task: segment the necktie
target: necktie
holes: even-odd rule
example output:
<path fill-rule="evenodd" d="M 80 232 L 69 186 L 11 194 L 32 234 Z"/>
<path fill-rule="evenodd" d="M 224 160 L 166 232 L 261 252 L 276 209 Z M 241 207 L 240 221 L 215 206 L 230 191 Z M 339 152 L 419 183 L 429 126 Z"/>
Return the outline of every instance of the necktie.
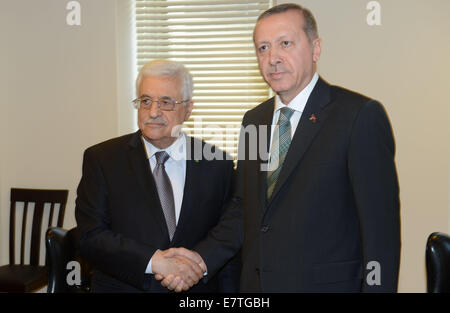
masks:
<path fill-rule="evenodd" d="M 169 155 L 164 151 L 160 151 L 155 153 L 156 161 L 157 163 L 154 169 L 153 174 L 156 184 L 158 193 L 168 229 L 170 240 L 172 240 L 176 227 L 175 207 L 174 203 L 173 190 L 168 176 L 165 169 L 165 162 L 169 159 Z"/>
<path fill-rule="evenodd" d="M 267 198 L 270 199 L 275 186 L 285 158 L 291 142 L 291 126 L 290 119 L 295 110 L 287 107 L 280 108 L 280 114 L 276 129 L 273 134 L 272 146 L 271 147 L 270 167 L 278 165 L 279 166 L 275 169 L 267 172 Z"/>

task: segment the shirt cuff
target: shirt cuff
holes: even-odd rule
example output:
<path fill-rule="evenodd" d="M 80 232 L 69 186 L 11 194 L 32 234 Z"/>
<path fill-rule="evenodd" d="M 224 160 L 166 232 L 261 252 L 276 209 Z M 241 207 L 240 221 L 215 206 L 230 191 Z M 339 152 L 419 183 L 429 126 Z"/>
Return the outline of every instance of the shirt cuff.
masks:
<path fill-rule="evenodd" d="M 147 266 L 145 273 L 148 274 L 153 274 L 152 269 L 152 258 L 151 258 Z"/>

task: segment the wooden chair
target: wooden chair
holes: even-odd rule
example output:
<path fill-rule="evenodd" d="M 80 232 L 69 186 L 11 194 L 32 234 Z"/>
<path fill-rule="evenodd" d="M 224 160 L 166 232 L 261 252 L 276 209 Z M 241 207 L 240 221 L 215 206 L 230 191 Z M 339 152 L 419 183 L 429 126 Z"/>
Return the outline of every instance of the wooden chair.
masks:
<path fill-rule="evenodd" d="M 10 199 L 10 219 L 9 264 L 0 267 L 0 292 L 29 292 L 44 287 L 47 283 L 48 270 L 46 265 L 39 265 L 41 238 L 43 238 L 43 233 L 50 227 L 56 225 L 51 225 L 53 220 L 56 204 L 59 204 L 59 208 L 56 226 L 62 227 L 68 194 L 68 190 L 49 190 L 27 189 L 12 188 Z M 17 203 L 23 203 L 23 211 L 21 232 L 16 234 L 20 236 L 20 264 L 16 264 L 15 259 L 16 219 Z M 30 258 L 29 263 L 25 259 L 25 250 L 28 245 L 26 241 L 27 221 L 27 216 L 30 209 L 30 203 L 34 203 L 34 209 L 31 224 L 31 233 L 29 247 L 29 254 Z M 49 207 L 49 212 L 48 225 L 42 226 L 44 211 Z M 44 205 L 50 202 L 50 206 Z"/>

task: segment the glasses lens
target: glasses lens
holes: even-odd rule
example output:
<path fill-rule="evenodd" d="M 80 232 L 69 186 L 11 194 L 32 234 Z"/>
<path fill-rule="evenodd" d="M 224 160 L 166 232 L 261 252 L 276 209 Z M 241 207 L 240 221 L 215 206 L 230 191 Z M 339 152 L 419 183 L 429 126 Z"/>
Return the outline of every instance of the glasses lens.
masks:
<path fill-rule="evenodd" d="M 163 97 L 159 99 L 158 100 L 158 105 L 159 109 L 167 111 L 173 111 L 177 102 L 171 98 L 169 97 Z M 150 109 L 152 105 L 153 101 L 152 98 L 146 97 L 141 97 L 143 98 L 138 98 L 132 101 L 133 104 L 136 109 Z"/>
<path fill-rule="evenodd" d="M 136 99 L 132 101 L 133 106 L 137 109 L 141 108 L 140 107 L 140 99 Z"/>
<path fill-rule="evenodd" d="M 141 101 L 141 106 L 145 108 L 147 108 L 151 106 L 152 104 L 152 98 L 142 98 Z"/>
<path fill-rule="evenodd" d="M 169 110 L 169 111 L 174 109 L 175 105 L 175 100 L 174 100 L 170 98 L 163 97 L 158 100 L 158 103 L 161 110 Z"/>

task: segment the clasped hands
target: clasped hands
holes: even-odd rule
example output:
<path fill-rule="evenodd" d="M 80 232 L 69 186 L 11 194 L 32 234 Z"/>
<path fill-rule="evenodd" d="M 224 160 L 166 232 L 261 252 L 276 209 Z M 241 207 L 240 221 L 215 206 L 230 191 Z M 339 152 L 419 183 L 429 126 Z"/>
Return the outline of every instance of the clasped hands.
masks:
<path fill-rule="evenodd" d="M 207 269 L 206 265 L 201 257 L 197 252 L 183 248 L 171 248 L 166 250 L 157 250 L 152 257 L 152 271 L 155 275 L 155 279 L 161 280 L 161 285 L 176 292 L 186 291 L 198 282 L 202 278 Z"/>

